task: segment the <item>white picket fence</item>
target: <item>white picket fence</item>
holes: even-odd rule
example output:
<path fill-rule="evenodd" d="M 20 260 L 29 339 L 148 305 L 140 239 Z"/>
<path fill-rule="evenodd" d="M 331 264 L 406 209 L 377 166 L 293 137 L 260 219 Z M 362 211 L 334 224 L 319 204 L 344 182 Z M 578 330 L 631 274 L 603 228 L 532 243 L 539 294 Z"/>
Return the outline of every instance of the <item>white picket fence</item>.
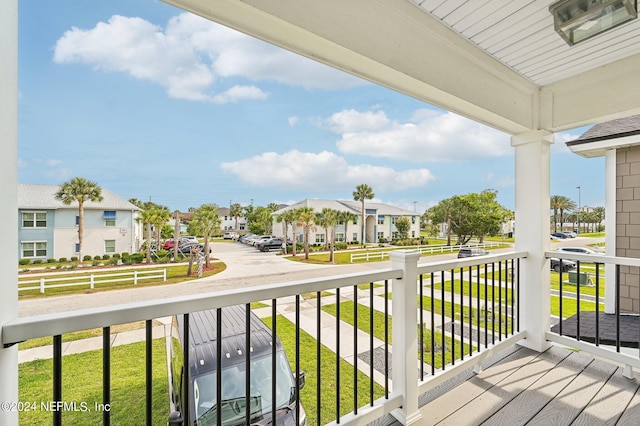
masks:
<path fill-rule="evenodd" d="M 163 278 L 161 279 L 166 282 L 167 270 L 166 269 L 150 270 L 143 269 L 129 272 L 114 273 L 106 274 L 102 273 L 98 274 L 79 275 L 56 278 L 44 277 L 44 276 L 37 279 L 27 280 L 19 280 L 18 285 L 18 291 L 34 290 L 39 289 L 41 293 L 45 293 L 46 289 L 77 286 L 89 286 L 90 289 L 94 289 L 96 285 L 110 283 L 127 282 L 132 281 L 136 286 L 140 280 Z"/>
<path fill-rule="evenodd" d="M 463 248 L 476 247 L 486 249 L 504 246 L 504 243 L 496 242 L 486 242 L 484 243 L 448 246 L 447 245 L 429 246 L 420 246 L 400 247 L 397 249 L 410 250 L 414 250 L 418 251 L 422 254 L 440 254 L 456 252 Z M 381 251 L 383 250 L 378 250 L 374 251 L 370 251 L 358 253 L 352 253 L 350 256 L 350 262 L 358 261 L 381 260 L 387 259 L 391 250 Z"/>

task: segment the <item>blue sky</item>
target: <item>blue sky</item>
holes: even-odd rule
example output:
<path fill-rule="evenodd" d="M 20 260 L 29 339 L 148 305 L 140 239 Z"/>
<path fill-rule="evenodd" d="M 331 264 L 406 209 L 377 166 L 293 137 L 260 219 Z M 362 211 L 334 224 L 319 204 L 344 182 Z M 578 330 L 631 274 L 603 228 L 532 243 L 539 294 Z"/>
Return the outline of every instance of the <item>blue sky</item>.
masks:
<path fill-rule="evenodd" d="M 87 178 L 122 197 L 153 201 L 181 211 L 209 202 L 228 207 L 230 202 L 245 204 L 291 203 L 306 198 L 351 199 L 355 186 L 364 182 L 373 188 L 375 200 L 420 212 L 452 195 L 496 189 L 500 203 L 514 209 L 514 159 L 508 135 L 424 103 L 335 70 L 153 0 L 123 0 L 91 2 L 89 8 L 85 0 L 33 0 L 20 2 L 19 41 L 19 182 L 57 185 L 77 175 Z M 586 128 L 556 135 L 556 144 L 552 147 L 551 194 L 565 195 L 577 201 L 580 185 L 582 205 L 604 205 L 604 159 L 584 159 L 569 152 L 563 142 L 577 138 Z"/>

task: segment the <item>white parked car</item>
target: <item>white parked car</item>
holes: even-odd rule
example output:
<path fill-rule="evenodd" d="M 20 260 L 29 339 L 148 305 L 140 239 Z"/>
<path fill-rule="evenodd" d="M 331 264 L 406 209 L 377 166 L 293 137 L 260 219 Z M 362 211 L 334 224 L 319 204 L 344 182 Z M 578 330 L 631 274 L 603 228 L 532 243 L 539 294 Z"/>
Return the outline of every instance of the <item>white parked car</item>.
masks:
<path fill-rule="evenodd" d="M 575 253 L 580 254 L 595 255 L 599 255 L 603 257 L 604 253 L 595 251 L 591 249 L 583 247 L 561 247 L 556 250 L 556 251 L 562 253 Z"/>

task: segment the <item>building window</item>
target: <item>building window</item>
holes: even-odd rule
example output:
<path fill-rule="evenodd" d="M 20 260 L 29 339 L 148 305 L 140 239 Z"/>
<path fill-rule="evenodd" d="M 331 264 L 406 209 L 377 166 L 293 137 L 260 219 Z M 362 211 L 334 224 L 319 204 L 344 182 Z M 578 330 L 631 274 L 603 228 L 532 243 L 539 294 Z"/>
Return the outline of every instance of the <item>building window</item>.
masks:
<path fill-rule="evenodd" d="M 47 216 L 46 212 L 22 212 L 22 228 L 47 228 Z"/>
<path fill-rule="evenodd" d="M 412 235 L 411 233 L 412 238 L 415 238 L 415 231 L 412 231 Z"/>
<path fill-rule="evenodd" d="M 394 226 L 395 225 L 396 217 L 392 216 L 391 218 L 391 222 Z"/>
<path fill-rule="evenodd" d="M 392 239 L 395 240 L 399 237 L 399 233 L 397 231 L 393 231 L 392 234 Z"/>
<path fill-rule="evenodd" d="M 385 220 L 385 216 L 383 215 L 379 215 L 381 216 L 378 216 L 377 224 L 379 225 L 383 225 Z"/>
<path fill-rule="evenodd" d="M 356 216 L 354 216 L 353 223 L 355 226 L 358 222 L 358 220 L 359 216 L 357 214 Z"/>
<path fill-rule="evenodd" d="M 416 222 L 416 218 L 417 217 L 413 216 L 412 217 L 411 221 L 412 219 L 412 224 L 415 224 Z"/>
<path fill-rule="evenodd" d="M 384 232 L 379 232 L 378 231 L 377 236 L 378 241 L 382 240 L 384 237 Z"/>
<path fill-rule="evenodd" d="M 22 258 L 47 257 L 47 242 L 27 242 L 22 244 Z"/>
<path fill-rule="evenodd" d="M 104 215 L 103 217 L 105 221 L 105 226 L 115 226 L 116 224 L 116 211 L 104 211 Z"/>
<path fill-rule="evenodd" d="M 358 237 L 358 234 L 357 233 L 353 233 L 352 237 L 352 241 L 357 241 Z"/>
<path fill-rule="evenodd" d="M 325 242 L 325 235 L 323 234 L 316 234 L 315 237 L 315 241 L 317 244 L 321 244 Z"/>
<path fill-rule="evenodd" d="M 344 242 L 344 233 L 336 233 L 336 241 L 339 242 Z"/>
<path fill-rule="evenodd" d="M 77 243 L 75 245 L 75 253 L 80 253 L 80 245 L 81 244 Z"/>
<path fill-rule="evenodd" d="M 115 253 L 115 250 L 116 244 L 115 240 L 105 240 L 105 253 Z"/>
<path fill-rule="evenodd" d="M 79 217 L 77 214 L 75 217 L 75 225 L 78 226 L 79 224 Z"/>

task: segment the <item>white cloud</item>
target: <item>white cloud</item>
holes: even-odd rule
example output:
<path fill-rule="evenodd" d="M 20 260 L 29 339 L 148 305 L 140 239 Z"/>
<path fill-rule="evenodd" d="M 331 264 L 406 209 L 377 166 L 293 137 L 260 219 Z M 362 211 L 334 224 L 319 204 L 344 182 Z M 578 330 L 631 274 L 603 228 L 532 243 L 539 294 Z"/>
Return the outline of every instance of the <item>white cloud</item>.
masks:
<path fill-rule="evenodd" d="M 391 168 L 363 164 L 359 165 L 351 165 L 343 158 L 333 153 L 325 151 L 318 153 L 307 153 L 293 150 L 282 154 L 269 152 L 239 161 L 222 163 L 221 167 L 223 171 L 234 174 L 243 181 L 251 185 L 265 187 L 279 187 L 285 189 L 312 189 L 321 191 L 342 188 L 350 188 L 365 181 L 378 191 L 393 190 L 403 190 L 411 188 L 423 187 L 435 178 L 429 170 L 424 168 L 398 171 Z"/>
<path fill-rule="evenodd" d="M 288 123 L 290 127 L 294 127 L 297 123 L 298 121 L 298 117 L 294 116 L 292 116 L 288 118 Z"/>
<path fill-rule="evenodd" d="M 164 29 L 141 18 L 114 15 L 106 22 L 98 22 L 94 28 L 87 30 L 74 27 L 66 32 L 56 43 L 53 58 L 56 63 L 83 63 L 101 70 L 123 72 L 137 79 L 153 82 L 165 87 L 169 96 L 181 99 L 220 102 L 232 102 L 242 99 L 265 99 L 267 94 L 252 86 L 254 93 L 250 96 L 244 91 L 217 89 L 230 77 L 241 77 L 255 82 L 271 81 L 308 88 L 335 89 L 365 84 L 359 79 L 263 42 L 189 13 L 183 13 L 170 19 Z"/>
<path fill-rule="evenodd" d="M 510 139 L 508 135 L 452 113 L 425 109 L 416 111 L 409 122 L 402 123 L 389 119 L 383 111 L 369 112 L 360 112 L 353 110 L 347 110 L 334 114 L 327 119 L 328 126 L 342 137 L 336 143 L 339 150 L 344 153 L 423 162 L 470 160 L 489 157 L 497 157 L 511 154 Z"/>
<path fill-rule="evenodd" d="M 240 100 L 247 100 L 251 99 L 258 100 L 262 100 L 267 99 L 268 95 L 260 89 L 254 86 L 239 86 L 237 85 L 218 95 L 214 96 L 212 100 L 216 103 L 223 104 L 232 102 L 236 102 Z"/>

